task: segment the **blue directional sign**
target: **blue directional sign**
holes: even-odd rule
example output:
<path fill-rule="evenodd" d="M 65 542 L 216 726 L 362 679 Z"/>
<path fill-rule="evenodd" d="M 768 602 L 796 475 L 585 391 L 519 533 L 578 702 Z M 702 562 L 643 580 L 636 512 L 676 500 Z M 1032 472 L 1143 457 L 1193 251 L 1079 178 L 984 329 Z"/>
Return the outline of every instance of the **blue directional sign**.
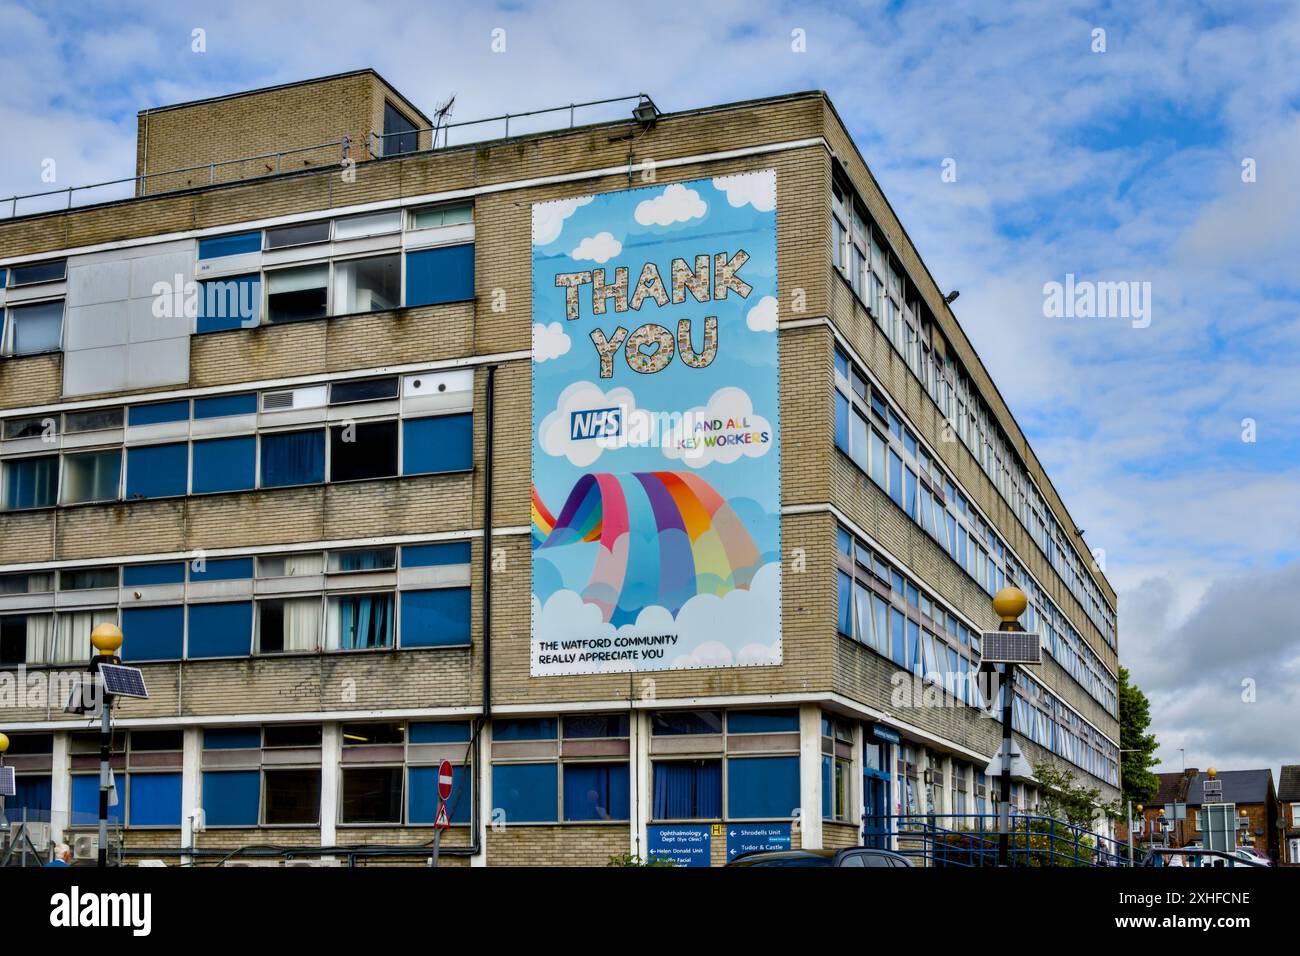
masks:
<path fill-rule="evenodd" d="M 778 851 L 791 849 L 791 823 L 758 823 L 736 824 L 727 824 L 727 856 L 728 862 L 743 853 L 762 851 Z"/>
<path fill-rule="evenodd" d="M 648 838 L 647 859 L 654 858 L 670 860 L 678 867 L 709 867 L 711 863 L 711 844 L 710 827 L 706 825 L 652 825 L 648 827 Z"/>

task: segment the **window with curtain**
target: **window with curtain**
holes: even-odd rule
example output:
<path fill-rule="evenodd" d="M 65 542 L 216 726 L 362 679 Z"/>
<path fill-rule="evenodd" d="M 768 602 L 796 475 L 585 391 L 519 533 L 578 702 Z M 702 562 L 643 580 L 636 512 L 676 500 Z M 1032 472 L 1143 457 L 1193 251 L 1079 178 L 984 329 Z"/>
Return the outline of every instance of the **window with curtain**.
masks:
<path fill-rule="evenodd" d="M 90 635 L 95 626 L 102 623 L 117 623 L 117 608 L 112 608 L 60 612 L 57 616 L 57 631 L 51 644 L 47 660 L 50 664 L 83 663 L 89 659 L 91 652 Z"/>
<path fill-rule="evenodd" d="M 257 577 L 276 577 L 316 575 L 324 572 L 324 556 L 318 552 L 307 552 L 298 554 L 277 555 L 258 557 Z"/>
<path fill-rule="evenodd" d="M 266 434 L 261 438 L 262 452 L 262 487 L 273 487 L 319 483 L 324 481 L 325 446 L 323 429 Z"/>
<path fill-rule="evenodd" d="M 259 601 L 258 606 L 258 653 L 313 652 L 321 643 L 321 629 L 323 616 L 321 599 L 316 596 L 309 597 Z"/>
<path fill-rule="evenodd" d="M 722 803 L 722 765 L 719 759 L 656 762 L 653 766 L 653 818 L 659 820 L 694 819 L 720 819 Z"/>
<path fill-rule="evenodd" d="M 43 664 L 49 662 L 53 629 L 53 615 L 46 614 L 17 614 L 0 617 L 0 666 L 16 666 L 24 664 Z"/>
<path fill-rule="evenodd" d="M 329 554 L 329 572 L 353 572 L 392 569 L 395 565 L 395 548 L 378 548 L 376 549 L 362 549 L 346 551 L 334 551 Z"/>
<path fill-rule="evenodd" d="M 6 510 L 54 506 L 56 500 L 58 481 L 59 459 L 57 455 L 44 456 L 6 461 L 3 466 L 3 491 L 0 507 Z"/>
<path fill-rule="evenodd" d="M 380 593 L 342 596 L 331 598 L 331 626 L 328 646 L 329 650 L 352 650 L 385 647 L 391 647 L 393 642 L 393 593 Z"/>
<path fill-rule="evenodd" d="M 61 502 L 65 504 L 99 501 L 115 500 L 118 496 L 123 452 L 118 448 L 107 450 L 65 455 L 63 465 L 63 481 Z"/>
<path fill-rule="evenodd" d="M 5 799 L 5 814 L 12 825 L 25 819 L 30 822 L 51 822 L 51 798 L 52 792 L 50 776 L 21 775 L 16 777 L 15 784 L 16 794 Z"/>
<path fill-rule="evenodd" d="M 611 763 L 570 763 L 563 764 L 564 816 L 565 821 L 591 821 L 602 820 L 625 821 L 629 819 L 629 768 L 627 762 Z"/>

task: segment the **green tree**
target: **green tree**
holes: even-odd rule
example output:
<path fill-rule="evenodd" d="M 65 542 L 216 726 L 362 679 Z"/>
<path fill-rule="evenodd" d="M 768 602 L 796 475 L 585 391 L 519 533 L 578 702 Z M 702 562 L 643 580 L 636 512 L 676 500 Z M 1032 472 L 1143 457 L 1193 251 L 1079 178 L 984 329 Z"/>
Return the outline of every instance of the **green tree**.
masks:
<path fill-rule="evenodd" d="M 1062 769 L 1051 763 L 1045 762 L 1034 765 L 1034 775 L 1039 787 L 1039 807 L 1042 814 L 1076 826 L 1091 829 L 1094 817 L 1100 806 L 1100 789 L 1077 785 L 1075 774 L 1070 770 Z"/>
<path fill-rule="evenodd" d="M 1138 686 L 1130 682 L 1127 669 L 1121 666 L 1119 670 L 1119 692 L 1118 699 L 1120 726 L 1120 747 L 1124 751 L 1120 756 L 1122 802 L 1131 801 L 1135 804 L 1148 802 L 1155 796 L 1159 785 L 1158 777 L 1149 769 L 1160 763 L 1153 755 L 1158 746 L 1157 738 L 1148 732 L 1150 721 L 1150 702 Z"/>

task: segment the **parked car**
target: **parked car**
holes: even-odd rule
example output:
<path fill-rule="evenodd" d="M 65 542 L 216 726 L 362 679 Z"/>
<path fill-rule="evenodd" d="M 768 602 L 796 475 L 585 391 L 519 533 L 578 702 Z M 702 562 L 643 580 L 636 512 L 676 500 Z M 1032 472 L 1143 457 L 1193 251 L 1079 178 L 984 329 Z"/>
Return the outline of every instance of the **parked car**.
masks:
<path fill-rule="evenodd" d="M 1234 855 L 1252 863 L 1261 864 L 1265 866 L 1274 866 L 1273 860 L 1265 853 L 1254 847 L 1239 847 L 1234 853 Z"/>
<path fill-rule="evenodd" d="M 909 867 L 913 865 L 907 857 L 890 851 L 871 848 L 856 847 L 838 850 L 819 850 L 815 849 L 779 851 L 758 851 L 744 854 L 729 862 L 728 866 L 761 867 Z"/>

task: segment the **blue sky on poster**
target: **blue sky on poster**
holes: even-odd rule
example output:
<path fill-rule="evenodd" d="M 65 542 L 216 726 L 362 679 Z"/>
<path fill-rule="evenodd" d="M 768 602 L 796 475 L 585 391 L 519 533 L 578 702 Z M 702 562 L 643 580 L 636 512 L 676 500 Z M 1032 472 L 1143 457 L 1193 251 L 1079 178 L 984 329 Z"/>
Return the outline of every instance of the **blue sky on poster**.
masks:
<path fill-rule="evenodd" d="M 456 92 L 459 119 L 645 90 L 667 111 L 812 87 L 827 90 L 941 287 L 961 289 L 956 312 L 1093 546 L 1106 548 L 1108 574 L 1120 592 L 1122 656 L 1153 696 L 1166 767 L 1178 768 L 1183 745 L 1190 765 L 1246 766 L 1295 760 L 1293 728 L 1300 713 L 1300 544 L 1298 342 L 1300 195 L 1294 172 L 1300 143 L 1300 12 L 1293 3 L 1151 2 L 786 4 L 753 0 L 699 4 L 434 4 L 402 0 L 275 3 L 0 4 L 0 55 L 8 67 L 0 107 L 7 148 L 0 154 L 0 193 L 41 189 L 41 161 L 58 160 L 58 186 L 131 174 L 136 109 L 372 64 L 426 109 Z M 1042 315 L 1042 285 L 1071 275 L 1152 282 L 1154 320 L 1145 330 L 1110 320 L 1048 320 Z M 1258 441 L 1240 441 L 1243 417 L 1258 422 Z M 195 28 L 206 30 L 207 53 L 190 52 Z M 1245 679 L 1258 681 L 1256 703 L 1240 700 Z M 1257 181 L 1242 183 L 1241 162 L 1256 160 Z M 492 53 L 491 30 L 505 29 L 506 51 Z M 941 163 L 956 161 L 957 181 L 941 182 Z M 1096 28 L 1106 30 L 1106 52 L 1090 50 Z M 790 47 L 794 30 L 804 30 L 806 53 Z"/>

